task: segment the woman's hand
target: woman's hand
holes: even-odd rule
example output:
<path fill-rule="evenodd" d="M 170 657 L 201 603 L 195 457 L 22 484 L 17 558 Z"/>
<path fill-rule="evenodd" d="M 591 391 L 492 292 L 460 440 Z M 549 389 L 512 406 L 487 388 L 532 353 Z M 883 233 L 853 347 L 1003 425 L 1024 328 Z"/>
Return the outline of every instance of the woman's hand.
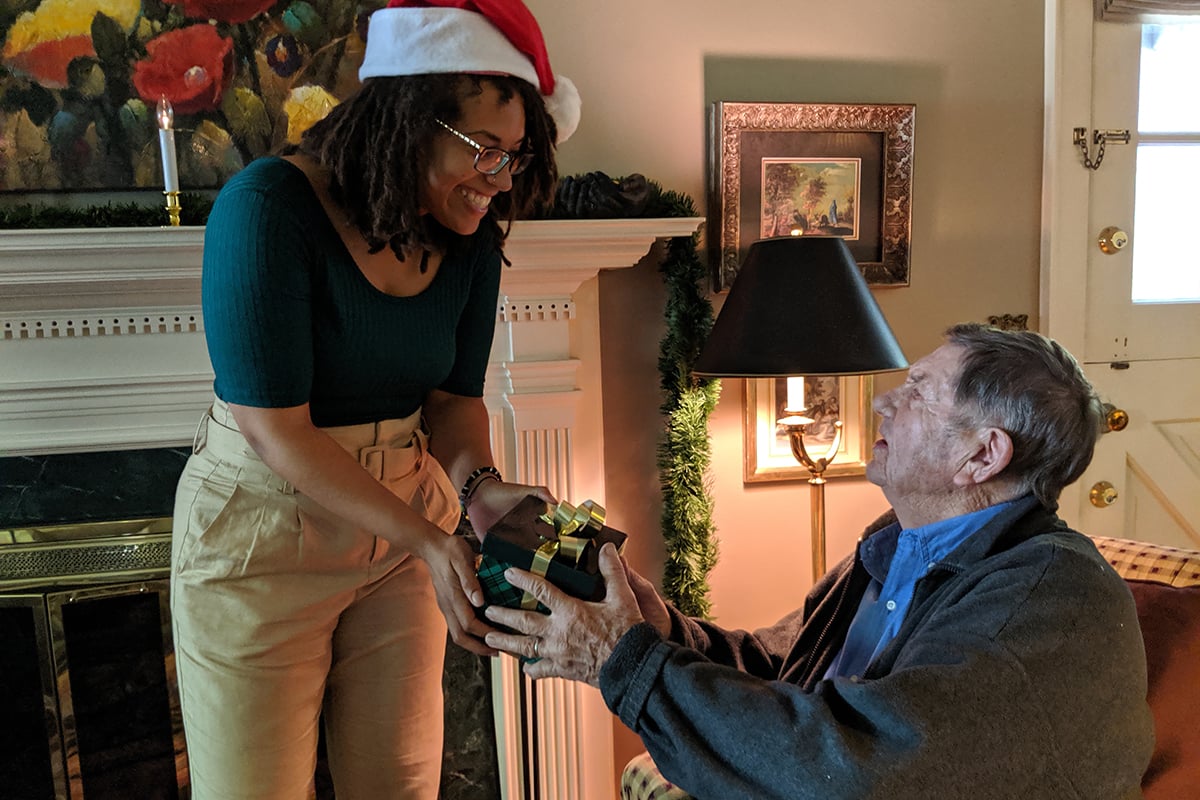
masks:
<path fill-rule="evenodd" d="M 475 616 L 474 608 L 483 605 L 484 599 L 475 571 L 475 557 L 467 541 L 458 536 L 445 534 L 438 530 L 415 552 L 429 567 L 438 605 L 446 620 L 450 636 L 456 644 L 473 653 L 486 656 L 496 656 L 498 652 L 484 643 L 482 638 L 495 630 Z"/>
<path fill-rule="evenodd" d="M 511 483 L 488 479 L 479 484 L 467 505 L 468 518 L 477 537 L 481 540 L 490 527 L 528 495 L 534 495 L 547 502 L 553 504 L 556 500 L 546 487 Z"/>

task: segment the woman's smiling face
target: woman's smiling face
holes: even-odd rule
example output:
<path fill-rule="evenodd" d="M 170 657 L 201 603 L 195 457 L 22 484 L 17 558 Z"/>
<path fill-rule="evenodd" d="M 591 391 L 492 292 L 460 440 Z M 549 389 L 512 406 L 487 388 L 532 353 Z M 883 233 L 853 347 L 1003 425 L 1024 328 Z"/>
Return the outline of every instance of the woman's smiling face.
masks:
<path fill-rule="evenodd" d="M 487 176 L 477 171 L 474 166 L 476 152 L 471 146 L 448 131 L 443 130 L 434 137 L 431 153 L 420 194 L 421 212 L 429 214 L 444 227 L 461 235 L 473 235 L 486 214 L 495 195 L 512 188 L 512 177 L 507 166 L 494 176 Z M 481 93 L 467 96 L 461 101 L 461 116 L 456 120 L 445 120 L 454 128 L 481 145 L 501 148 L 515 154 L 525 146 L 525 115 L 522 101 L 518 95 L 502 102 L 500 90 L 484 79 Z"/>

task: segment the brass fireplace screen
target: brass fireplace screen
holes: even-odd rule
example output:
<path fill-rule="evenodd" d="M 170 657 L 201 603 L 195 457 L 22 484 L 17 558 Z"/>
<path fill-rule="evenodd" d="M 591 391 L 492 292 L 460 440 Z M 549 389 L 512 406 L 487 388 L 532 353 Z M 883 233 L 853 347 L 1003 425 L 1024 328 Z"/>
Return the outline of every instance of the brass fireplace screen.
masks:
<path fill-rule="evenodd" d="M 168 604 L 170 518 L 109 522 L 0 531 L 0 663 L 0 719 L 0 782 L 6 800 L 141 798 L 148 800 L 185 798 L 189 795 L 186 757 L 177 697 Z"/>

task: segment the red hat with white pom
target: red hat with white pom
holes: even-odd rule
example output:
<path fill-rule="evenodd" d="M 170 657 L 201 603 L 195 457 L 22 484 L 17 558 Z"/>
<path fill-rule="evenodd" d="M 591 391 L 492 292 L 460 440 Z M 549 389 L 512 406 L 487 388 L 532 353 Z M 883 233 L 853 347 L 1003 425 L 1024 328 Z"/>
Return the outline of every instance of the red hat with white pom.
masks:
<path fill-rule="evenodd" d="M 375 11 L 370 17 L 366 49 L 358 78 L 447 73 L 505 74 L 520 78 L 537 87 L 556 125 L 559 143 L 565 141 L 578 126 L 581 102 L 578 92 L 570 80 L 552 72 L 541 31 L 533 15 L 520 0 L 391 0 L 387 7 Z"/>

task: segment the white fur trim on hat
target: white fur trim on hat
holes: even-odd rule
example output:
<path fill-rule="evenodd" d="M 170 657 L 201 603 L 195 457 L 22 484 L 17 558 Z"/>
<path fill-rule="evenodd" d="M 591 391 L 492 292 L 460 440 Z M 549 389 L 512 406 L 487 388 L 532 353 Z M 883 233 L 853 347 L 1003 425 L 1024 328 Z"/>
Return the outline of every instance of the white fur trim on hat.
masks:
<path fill-rule="evenodd" d="M 506 74 L 523 79 L 541 91 L 536 69 L 527 56 L 519 51 L 500 30 L 479 13 L 457 8 L 382 8 L 370 16 L 367 44 L 359 75 L 360 80 L 377 77 L 448 73 Z M 554 75 L 554 93 L 543 96 L 549 113 L 555 121 L 560 144 L 576 130 L 580 118 L 581 100 L 573 83 L 563 76 Z"/>

